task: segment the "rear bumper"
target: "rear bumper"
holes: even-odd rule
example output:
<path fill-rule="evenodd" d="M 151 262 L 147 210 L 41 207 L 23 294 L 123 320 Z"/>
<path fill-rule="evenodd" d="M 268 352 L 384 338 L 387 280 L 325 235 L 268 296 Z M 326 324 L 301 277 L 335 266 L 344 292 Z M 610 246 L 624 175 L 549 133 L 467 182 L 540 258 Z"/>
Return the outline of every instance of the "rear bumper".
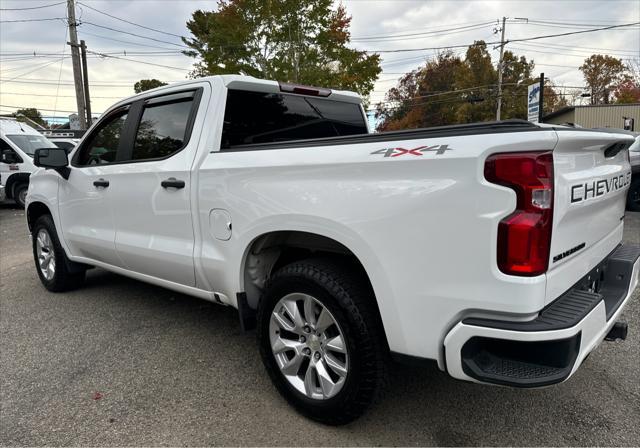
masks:
<path fill-rule="evenodd" d="M 640 274 L 640 246 L 626 245 L 617 248 L 596 267 L 569 290 L 541 311 L 536 319 L 527 321 L 509 321 L 479 318 L 467 318 L 456 324 L 444 340 L 446 365 L 448 373 L 456 379 L 521 387 L 540 387 L 564 381 L 572 375 L 591 351 L 603 340 L 615 323 L 638 283 Z"/>

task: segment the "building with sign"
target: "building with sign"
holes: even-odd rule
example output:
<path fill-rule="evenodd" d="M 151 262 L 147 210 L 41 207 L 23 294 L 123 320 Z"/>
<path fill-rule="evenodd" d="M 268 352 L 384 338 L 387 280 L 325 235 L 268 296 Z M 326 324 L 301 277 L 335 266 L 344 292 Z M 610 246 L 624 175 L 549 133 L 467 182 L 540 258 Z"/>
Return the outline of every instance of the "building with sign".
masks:
<path fill-rule="evenodd" d="M 603 105 L 571 106 L 560 109 L 543 117 L 543 122 L 553 124 L 574 124 L 586 128 L 612 128 L 625 129 L 637 132 L 640 132 L 640 103 L 632 104 L 609 104 Z"/>

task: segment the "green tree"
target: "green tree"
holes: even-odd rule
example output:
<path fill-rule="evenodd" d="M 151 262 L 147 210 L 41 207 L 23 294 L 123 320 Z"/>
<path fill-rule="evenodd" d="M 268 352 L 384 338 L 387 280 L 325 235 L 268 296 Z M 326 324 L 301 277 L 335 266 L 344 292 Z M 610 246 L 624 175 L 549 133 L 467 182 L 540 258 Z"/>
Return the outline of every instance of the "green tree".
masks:
<path fill-rule="evenodd" d="M 186 26 L 194 37 L 182 39 L 191 49 L 184 53 L 198 59 L 190 75 L 192 77 L 231 73 L 240 73 L 262 78 L 327 87 L 352 90 L 366 96 L 370 93 L 381 70 L 379 54 L 372 55 L 349 48 L 351 19 L 342 5 L 334 9 L 331 0 L 219 0 L 217 11 L 195 11 Z"/>
<path fill-rule="evenodd" d="M 13 115 L 16 117 L 25 117 L 42 126 L 47 128 L 47 123 L 43 118 L 40 112 L 35 108 L 24 108 L 22 109 L 18 109 Z"/>
<path fill-rule="evenodd" d="M 159 80 L 154 78 L 155 79 L 143 79 L 139 81 L 134 84 L 134 89 L 135 93 L 140 93 L 144 91 L 167 85 L 168 84 Z"/>
<path fill-rule="evenodd" d="M 594 54 L 585 60 L 582 66 L 579 67 L 583 74 L 587 85 L 591 91 L 591 104 L 609 104 L 612 99 L 612 95 L 617 85 L 624 80 L 626 67 L 620 59 L 605 55 Z"/>

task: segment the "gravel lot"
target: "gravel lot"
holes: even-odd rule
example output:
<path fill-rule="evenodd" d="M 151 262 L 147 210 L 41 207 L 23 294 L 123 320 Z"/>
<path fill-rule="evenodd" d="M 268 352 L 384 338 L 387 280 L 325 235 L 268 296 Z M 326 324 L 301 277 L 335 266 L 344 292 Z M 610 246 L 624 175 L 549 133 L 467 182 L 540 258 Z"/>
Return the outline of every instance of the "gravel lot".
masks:
<path fill-rule="evenodd" d="M 85 288 L 70 293 L 50 294 L 41 286 L 36 274 L 23 211 L 3 204 L 0 209 L 0 445 L 482 445 L 640 445 L 640 307 L 638 291 L 622 317 L 630 324 L 630 335 L 626 342 L 603 343 L 568 382 L 541 390 L 517 390 L 468 384 L 450 379 L 436 368 L 396 367 L 386 399 L 358 421 L 341 428 L 324 427 L 299 416 L 279 397 L 262 368 L 253 333 L 242 334 L 235 311 L 95 269 L 89 272 Z M 640 213 L 628 214 L 624 240 L 640 243 Z"/>

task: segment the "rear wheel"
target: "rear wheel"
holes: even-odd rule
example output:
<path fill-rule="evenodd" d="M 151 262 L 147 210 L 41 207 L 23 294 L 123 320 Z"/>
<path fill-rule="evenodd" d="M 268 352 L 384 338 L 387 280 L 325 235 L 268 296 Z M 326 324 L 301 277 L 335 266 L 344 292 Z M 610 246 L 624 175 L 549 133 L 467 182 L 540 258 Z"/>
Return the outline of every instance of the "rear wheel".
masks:
<path fill-rule="evenodd" d="M 28 188 L 28 184 L 22 183 L 15 186 L 13 190 L 13 197 L 17 205 L 23 208 L 25 207 Z"/>
<path fill-rule="evenodd" d="M 58 292 L 65 291 L 79 287 L 83 283 L 85 276 L 85 269 L 80 265 L 69 260 L 66 255 L 58 239 L 53 219 L 50 215 L 43 215 L 37 219 L 33 228 L 32 237 L 33 251 L 36 268 L 39 277 L 42 283 L 48 291 Z"/>
<path fill-rule="evenodd" d="M 632 180 L 630 188 L 628 192 L 627 201 L 627 209 L 631 211 L 640 212 L 640 175 Z"/>
<path fill-rule="evenodd" d="M 306 416 L 324 423 L 336 425 L 348 423 L 361 415 L 377 398 L 385 382 L 388 351 L 374 297 L 366 279 L 357 269 L 328 260 L 305 260 L 285 266 L 273 275 L 260 303 L 258 315 L 258 336 L 261 355 L 267 371 L 280 393 L 295 407 Z"/>

